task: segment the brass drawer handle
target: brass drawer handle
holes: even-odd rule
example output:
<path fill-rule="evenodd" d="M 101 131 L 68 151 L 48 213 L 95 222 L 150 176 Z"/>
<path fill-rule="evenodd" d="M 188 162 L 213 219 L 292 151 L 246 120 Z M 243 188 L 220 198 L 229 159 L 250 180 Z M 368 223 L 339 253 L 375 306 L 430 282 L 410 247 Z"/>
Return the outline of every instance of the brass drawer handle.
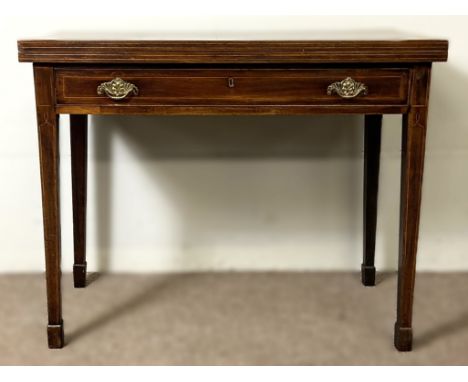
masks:
<path fill-rule="evenodd" d="M 339 95 L 340 97 L 345 98 L 353 98 L 357 96 L 362 93 L 363 95 L 367 95 L 368 91 L 367 86 L 360 82 L 356 81 L 350 77 L 348 77 L 341 81 L 335 82 L 328 86 L 327 91 L 327 95 L 331 95 L 335 93 Z"/>
<path fill-rule="evenodd" d="M 110 81 L 101 83 L 97 88 L 97 94 L 100 95 L 106 94 L 110 98 L 114 100 L 121 100 L 127 97 L 131 92 L 134 95 L 138 95 L 138 87 L 135 85 L 122 79 L 117 77 Z"/>

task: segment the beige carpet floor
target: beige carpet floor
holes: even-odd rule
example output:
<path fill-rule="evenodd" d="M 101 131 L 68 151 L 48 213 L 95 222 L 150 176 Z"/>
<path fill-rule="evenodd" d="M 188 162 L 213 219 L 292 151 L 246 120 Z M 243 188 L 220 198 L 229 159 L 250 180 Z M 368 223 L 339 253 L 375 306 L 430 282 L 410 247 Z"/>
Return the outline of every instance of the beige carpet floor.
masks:
<path fill-rule="evenodd" d="M 414 350 L 410 353 L 398 353 L 392 345 L 396 292 L 396 274 L 380 274 L 376 288 L 366 288 L 360 285 L 358 273 L 313 273 L 299 272 L 239 273 L 234 272 L 145 275 L 92 275 L 86 289 L 73 289 L 71 275 L 64 275 L 64 298 L 63 304 L 66 339 L 66 347 L 60 350 L 47 350 L 45 331 L 46 318 L 44 275 L 0 275 L 0 364 L 5 365 L 381 365 L 468 364 L 468 274 L 418 274 L 415 297 L 414 322 Z"/>

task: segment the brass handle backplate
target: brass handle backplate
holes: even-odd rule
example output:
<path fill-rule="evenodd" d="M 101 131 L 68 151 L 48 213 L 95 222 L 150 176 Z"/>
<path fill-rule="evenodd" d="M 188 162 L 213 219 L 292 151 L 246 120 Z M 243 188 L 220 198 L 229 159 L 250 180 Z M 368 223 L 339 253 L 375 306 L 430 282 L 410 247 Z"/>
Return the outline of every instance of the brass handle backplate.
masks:
<path fill-rule="evenodd" d="M 341 81 L 335 82 L 328 86 L 327 91 L 327 95 L 333 95 L 334 93 L 338 94 L 341 98 L 354 98 L 360 94 L 367 95 L 368 91 L 367 86 L 360 82 L 356 81 L 350 77 L 348 77 Z"/>
<path fill-rule="evenodd" d="M 101 83 L 97 88 L 97 94 L 100 95 L 106 94 L 110 98 L 114 100 L 121 100 L 127 97 L 129 94 L 138 95 L 138 87 L 135 85 L 122 79 L 117 77 L 110 81 Z"/>

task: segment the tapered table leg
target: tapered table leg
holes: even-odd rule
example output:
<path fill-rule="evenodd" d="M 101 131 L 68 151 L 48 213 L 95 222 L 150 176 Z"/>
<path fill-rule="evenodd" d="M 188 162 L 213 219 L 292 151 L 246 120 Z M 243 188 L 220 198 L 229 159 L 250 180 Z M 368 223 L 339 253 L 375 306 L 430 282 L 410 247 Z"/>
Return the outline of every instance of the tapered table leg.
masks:
<path fill-rule="evenodd" d="M 87 192 L 87 115 L 70 115 L 71 162 L 72 174 L 73 223 L 74 249 L 74 263 L 73 270 L 74 286 L 77 288 L 83 288 L 86 284 L 86 273 L 87 269 L 86 256 L 86 214 Z"/>
<path fill-rule="evenodd" d="M 47 296 L 48 312 L 48 348 L 61 348 L 64 343 L 61 296 L 61 254 L 59 188 L 59 142 L 58 117 L 55 112 L 53 91 L 52 87 L 53 81 L 53 71 L 51 67 L 35 65 L 34 70 L 36 97 L 41 177 L 43 217 L 45 248 Z"/>
<path fill-rule="evenodd" d="M 363 262 L 361 266 L 361 276 L 362 284 L 366 286 L 374 286 L 376 270 L 374 265 L 375 257 L 376 228 L 377 220 L 377 207 L 380 160 L 381 138 L 382 115 L 365 115 L 364 140 L 364 184 L 363 213 Z"/>
<path fill-rule="evenodd" d="M 395 328 L 394 344 L 399 351 L 410 351 L 412 347 L 412 317 L 418 235 L 425 149 L 425 143 L 427 119 L 427 110 L 430 75 L 430 67 L 417 67 L 414 71 L 410 110 L 403 118 L 402 143 L 401 197 L 400 218 L 400 236 L 397 303 L 397 317 Z"/>

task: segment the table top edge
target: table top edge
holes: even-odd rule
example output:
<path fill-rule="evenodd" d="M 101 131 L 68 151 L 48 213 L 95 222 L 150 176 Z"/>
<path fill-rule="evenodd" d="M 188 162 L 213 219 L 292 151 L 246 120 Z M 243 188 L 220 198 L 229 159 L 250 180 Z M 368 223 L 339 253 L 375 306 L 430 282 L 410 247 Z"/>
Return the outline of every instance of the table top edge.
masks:
<path fill-rule="evenodd" d="M 217 63 L 334 63 L 365 62 L 369 63 L 426 62 L 447 61 L 449 40 L 437 39 L 388 40 L 72 40 L 28 39 L 17 41 L 19 62 L 54 63 Z"/>

